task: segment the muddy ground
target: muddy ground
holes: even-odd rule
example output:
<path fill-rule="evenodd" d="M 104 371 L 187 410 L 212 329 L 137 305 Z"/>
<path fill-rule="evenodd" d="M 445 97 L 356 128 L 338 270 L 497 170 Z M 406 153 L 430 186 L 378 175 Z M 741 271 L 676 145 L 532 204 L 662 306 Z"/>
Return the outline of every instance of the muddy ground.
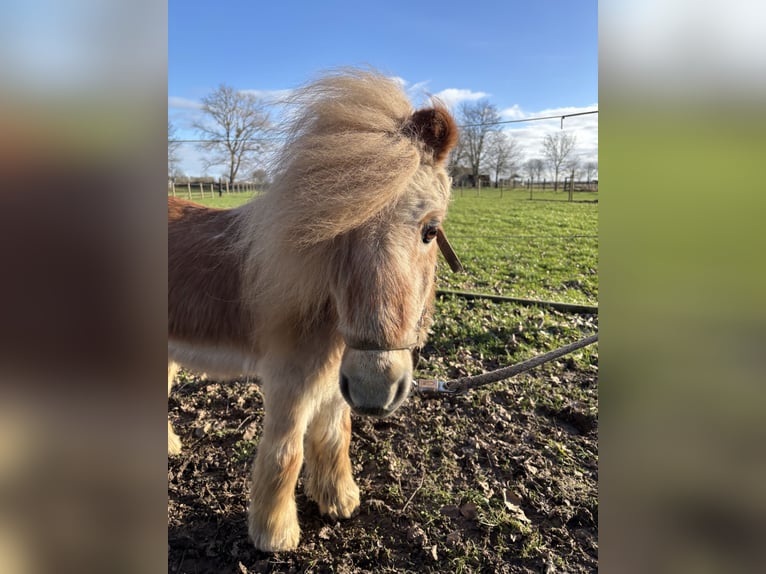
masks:
<path fill-rule="evenodd" d="M 593 350 L 583 359 L 565 358 L 510 380 L 457 396 L 422 397 L 414 395 L 392 416 L 384 420 L 354 417 L 351 457 L 363 500 L 357 516 L 336 523 L 319 515 L 317 506 L 306 498 L 300 481 L 296 493 L 303 538 L 298 551 L 271 555 L 255 550 L 248 541 L 246 517 L 249 467 L 257 447 L 263 414 L 260 388 L 252 381 L 226 383 L 204 380 L 182 372 L 169 402 L 170 417 L 185 446 L 183 454 L 168 461 L 168 573 L 341 572 L 595 572 L 598 565 L 598 474 L 597 353 Z M 440 372 L 453 377 L 497 368 L 497 361 L 466 351 L 464 357 L 445 362 L 444 355 L 429 344 L 422 354 L 427 373 Z"/>

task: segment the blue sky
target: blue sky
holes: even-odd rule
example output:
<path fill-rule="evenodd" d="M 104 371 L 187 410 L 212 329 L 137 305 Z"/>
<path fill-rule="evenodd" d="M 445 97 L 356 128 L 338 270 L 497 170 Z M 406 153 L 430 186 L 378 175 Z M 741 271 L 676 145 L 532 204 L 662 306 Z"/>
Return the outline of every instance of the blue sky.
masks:
<path fill-rule="evenodd" d="M 520 1 L 426 2 L 390 0 L 384 2 L 275 0 L 267 2 L 223 0 L 214 3 L 195 0 L 168 0 L 168 113 L 177 128 L 177 138 L 195 138 L 190 127 L 200 99 L 222 83 L 268 96 L 281 94 L 317 75 L 321 70 L 350 65 L 370 65 L 402 80 L 415 105 L 421 105 L 433 94 L 455 108 L 460 102 L 484 98 L 496 106 L 504 120 L 595 109 L 598 105 L 597 1 Z M 584 161 L 597 160 L 597 114 L 565 120 L 565 127 L 578 137 L 578 152 Z M 545 133 L 560 129 L 560 120 L 507 125 L 529 157 L 539 155 L 539 142 Z M 185 173 L 199 174 L 199 152 L 187 144 L 180 151 Z"/>

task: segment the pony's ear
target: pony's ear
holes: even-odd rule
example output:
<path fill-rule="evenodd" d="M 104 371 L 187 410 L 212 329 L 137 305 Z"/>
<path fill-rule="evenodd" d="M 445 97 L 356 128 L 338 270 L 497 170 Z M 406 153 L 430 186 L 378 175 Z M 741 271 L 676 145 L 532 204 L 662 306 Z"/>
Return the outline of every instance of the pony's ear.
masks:
<path fill-rule="evenodd" d="M 458 130 L 452 115 L 444 108 L 439 106 L 434 108 L 422 109 L 414 112 L 409 122 L 418 138 L 422 140 L 429 149 L 433 151 L 434 159 L 436 163 L 444 162 L 450 151 L 456 144 L 458 140 Z"/>

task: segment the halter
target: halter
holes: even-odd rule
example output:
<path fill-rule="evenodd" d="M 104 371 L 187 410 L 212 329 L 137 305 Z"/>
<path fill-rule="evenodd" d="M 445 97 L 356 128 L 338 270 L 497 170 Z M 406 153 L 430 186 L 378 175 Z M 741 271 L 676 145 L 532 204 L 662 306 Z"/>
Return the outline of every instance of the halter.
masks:
<path fill-rule="evenodd" d="M 372 343 L 368 345 L 363 343 L 361 344 L 353 345 L 346 343 L 346 347 L 350 349 L 361 351 L 382 352 L 406 350 L 412 350 L 417 346 L 417 342 L 415 342 L 407 345 L 395 347 L 388 347 L 382 346 Z"/>
<path fill-rule="evenodd" d="M 436 238 L 439 248 L 453 272 L 462 272 L 464 268 L 441 227 L 437 228 L 437 234 Z M 399 351 L 404 350 L 413 351 L 418 345 L 418 341 L 412 343 L 395 347 L 389 347 L 375 343 L 361 343 L 353 345 L 346 342 L 346 348 L 361 351 L 380 352 Z M 425 307 L 416 327 L 419 327 L 425 316 L 426 310 Z"/>
<path fill-rule="evenodd" d="M 389 347 L 372 342 L 362 342 L 353 345 L 348 343 L 345 344 L 347 348 L 359 351 L 381 352 L 398 351 L 406 350 L 405 351 L 415 352 L 418 346 L 417 340 L 415 342 L 401 346 Z M 416 326 L 416 330 L 419 329 L 426 314 L 426 308 L 425 306 Z"/>

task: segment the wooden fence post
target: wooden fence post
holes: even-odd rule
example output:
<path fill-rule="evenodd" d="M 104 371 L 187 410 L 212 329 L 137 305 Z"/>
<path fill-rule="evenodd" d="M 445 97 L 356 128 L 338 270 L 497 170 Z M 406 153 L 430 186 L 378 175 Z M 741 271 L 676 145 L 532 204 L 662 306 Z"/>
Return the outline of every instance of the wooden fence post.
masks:
<path fill-rule="evenodd" d="M 575 172 L 573 168 L 572 173 L 570 178 L 569 199 L 570 203 L 571 202 L 573 201 L 574 183 Z"/>
<path fill-rule="evenodd" d="M 187 179 L 187 189 L 188 199 L 190 200 L 192 199 L 191 190 L 190 180 Z"/>

